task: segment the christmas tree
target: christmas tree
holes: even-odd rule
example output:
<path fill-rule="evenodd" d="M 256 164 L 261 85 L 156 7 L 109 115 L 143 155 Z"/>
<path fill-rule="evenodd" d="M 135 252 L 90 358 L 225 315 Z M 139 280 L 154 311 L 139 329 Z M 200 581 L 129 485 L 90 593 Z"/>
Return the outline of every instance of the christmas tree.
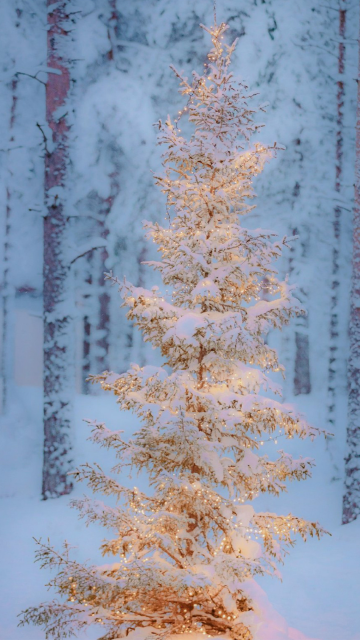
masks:
<path fill-rule="evenodd" d="M 121 410 L 132 410 L 142 421 L 138 431 L 126 441 L 122 431 L 109 431 L 103 424 L 93 423 L 92 439 L 98 444 L 113 449 L 119 461 L 113 470 L 120 473 L 126 466 L 148 473 L 150 492 L 127 488 L 96 465 L 85 464 L 73 474 L 76 480 L 87 482 L 92 491 L 116 497 L 116 508 L 85 498 L 73 502 L 87 522 L 99 522 L 114 533 L 102 546 L 103 555 L 115 556 L 115 562 L 101 566 L 85 566 L 71 559 L 67 545 L 62 553 L 39 541 L 38 560 L 58 570 L 51 584 L 63 598 L 24 611 L 22 621 L 43 625 L 49 637 L 61 638 L 94 623 L 102 625 L 101 638 L 111 640 L 133 634 L 133 638 L 162 637 L 187 633 L 229 637 L 239 640 L 266 639 L 260 624 L 263 613 L 254 576 L 278 572 L 277 568 L 298 533 L 303 538 L 324 533 L 319 525 L 291 515 L 283 516 L 270 513 L 257 513 L 249 503 L 264 491 L 276 495 L 285 490 L 287 481 L 307 479 L 311 474 L 312 460 L 296 458 L 276 447 L 278 439 L 315 437 L 321 431 L 309 425 L 295 409 L 274 399 L 282 390 L 268 373 L 283 371 L 275 350 L 264 341 L 269 330 L 281 327 L 302 310 L 287 280 L 281 281 L 274 266 L 286 243 L 269 230 L 244 228 L 239 221 L 253 209 L 253 179 L 276 153 L 276 144 L 272 147 L 250 142 L 260 125 L 254 124 L 253 94 L 228 70 L 234 47 L 224 44 L 225 23 L 208 28 L 202 26 L 213 42 L 203 76 L 194 72 L 191 82 L 176 71 L 186 104 L 175 121 L 159 122 L 164 172 L 155 180 L 167 198 L 169 225 L 145 223 L 148 237 L 157 244 L 162 260 L 148 263 L 161 274 L 163 284 L 172 290 L 172 298 L 157 287 L 147 290 L 108 276 L 119 288 L 130 319 L 143 331 L 144 339 L 160 350 L 164 360 L 163 367 L 133 365 L 123 376 L 106 373 L 92 379 L 115 394 Z M 180 117 L 186 114 L 192 131 L 186 140 L 179 127 Z M 273 460 L 261 451 L 265 443 L 274 450 Z"/>

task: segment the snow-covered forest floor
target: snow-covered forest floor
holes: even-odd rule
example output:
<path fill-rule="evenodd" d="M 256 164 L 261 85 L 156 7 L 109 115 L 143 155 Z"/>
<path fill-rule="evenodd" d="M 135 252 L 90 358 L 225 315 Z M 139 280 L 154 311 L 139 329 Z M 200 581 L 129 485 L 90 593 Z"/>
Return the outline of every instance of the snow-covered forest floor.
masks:
<path fill-rule="evenodd" d="M 317 464 L 311 481 L 290 484 L 289 491 L 278 499 L 261 498 L 261 509 L 287 514 L 289 512 L 311 520 L 318 520 L 331 534 L 320 541 L 311 539 L 305 544 L 300 541 L 290 553 L 282 569 L 283 581 L 272 578 L 259 579 L 276 611 L 286 618 L 288 625 L 317 640 L 360 640 L 359 620 L 360 566 L 359 542 L 360 538 L 360 521 L 340 527 L 341 513 L 342 481 L 331 481 L 333 471 L 326 445 L 320 440 L 316 442 L 293 443 L 294 450 L 315 458 Z M 49 594 L 44 585 L 51 575 L 33 563 L 35 545 L 32 537 L 49 537 L 52 543 L 59 548 L 65 539 L 76 548 L 73 553 L 77 559 L 96 561 L 99 541 L 104 537 L 104 530 L 93 525 L 88 529 L 70 507 L 68 497 L 43 502 L 39 500 L 41 477 L 39 462 L 42 446 L 42 432 L 36 424 L 41 398 L 32 391 L 20 398 L 17 407 L 7 421 L 2 421 L 3 434 L 1 452 L 1 464 L 3 475 L 1 510 L 2 530 L 0 587 L 1 591 L 1 639 L 6 640 L 43 640 L 44 632 L 34 627 L 17 628 L 16 616 L 23 608 L 49 598 Z M 78 396 L 76 403 L 76 441 L 74 464 L 97 460 L 106 471 L 114 462 L 112 455 L 87 442 L 88 428 L 83 419 L 103 419 L 110 428 L 131 431 L 137 426 L 134 418 L 126 413 L 120 414 L 114 398 Z M 301 402 L 311 422 L 317 423 L 319 416 L 316 404 Z M 124 481 L 146 489 L 146 479 L 136 478 Z M 86 488 L 78 485 L 72 496 L 82 495 Z"/>

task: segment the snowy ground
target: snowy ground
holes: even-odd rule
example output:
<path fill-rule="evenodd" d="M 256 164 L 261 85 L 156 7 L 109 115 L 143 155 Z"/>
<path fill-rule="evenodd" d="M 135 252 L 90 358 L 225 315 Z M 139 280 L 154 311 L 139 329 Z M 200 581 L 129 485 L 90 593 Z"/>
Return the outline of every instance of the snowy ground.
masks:
<path fill-rule="evenodd" d="M 344 527 L 340 526 L 342 481 L 331 481 L 333 470 L 325 443 L 292 443 L 296 451 L 316 458 L 317 464 L 312 481 L 290 485 L 288 493 L 279 499 L 263 499 L 260 508 L 285 513 L 291 511 L 295 514 L 320 521 L 332 534 L 321 541 L 311 540 L 304 545 L 301 541 L 289 556 L 283 570 L 283 582 L 268 578 L 260 581 L 276 610 L 285 617 L 290 626 L 317 640 L 360 640 L 360 521 Z M 39 500 L 40 484 L 41 433 L 38 420 L 40 401 L 38 391 L 28 389 L 18 400 L 12 413 L 2 426 L 2 463 L 4 481 L 1 490 L 2 533 L 0 586 L 1 596 L 0 640 L 43 640 L 44 634 L 38 627 L 17 628 L 17 614 L 24 608 L 50 597 L 44 585 L 49 577 L 33 563 L 34 544 L 32 537 L 49 537 L 54 545 L 60 546 L 65 539 L 78 548 L 74 552 L 78 558 L 96 560 L 97 547 L 104 531 L 93 526 L 88 530 L 68 506 L 69 498 L 43 502 Z M 87 427 L 82 420 L 88 418 L 105 420 L 110 428 L 134 429 L 134 419 L 126 413 L 120 414 L 113 399 L 109 397 L 78 396 L 76 404 L 76 438 L 75 463 L 98 460 L 106 470 L 112 464 L 111 454 L 100 451 L 86 441 Z M 301 405 L 313 422 L 317 420 L 320 411 L 308 401 L 309 406 L 302 400 Z M 139 486 L 146 480 L 136 478 L 132 481 Z M 84 487 L 76 487 L 76 494 L 82 494 Z"/>

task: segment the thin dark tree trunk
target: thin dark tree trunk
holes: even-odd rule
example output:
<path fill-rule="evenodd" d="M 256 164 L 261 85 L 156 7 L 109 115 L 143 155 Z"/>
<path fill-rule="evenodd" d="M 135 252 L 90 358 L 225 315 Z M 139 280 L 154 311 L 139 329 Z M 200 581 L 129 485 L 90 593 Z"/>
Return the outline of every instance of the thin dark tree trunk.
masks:
<path fill-rule="evenodd" d="M 93 284 L 97 299 L 94 303 L 95 313 L 87 313 L 83 320 L 83 389 L 85 393 L 89 391 L 89 387 L 86 382 L 89 373 L 97 373 L 110 369 L 109 357 L 110 353 L 111 333 L 110 311 L 111 307 L 111 299 L 108 286 L 105 282 L 104 273 L 106 269 L 106 263 L 109 257 L 108 249 L 105 247 L 90 254 L 88 260 L 89 266 L 86 283 Z M 119 165 L 116 158 L 117 150 L 115 149 L 111 155 L 114 155 L 113 162 L 114 169 L 110 175 L 110 194 L 106 198 L 98 196 L 98 219 L 96 235 L 107 240 L 109 233 L 108 218 L 116 198 L 120 190 Z M 109 0 L 109 10 L 107 24 L 107 29 L 109 44 L 109 49 L 107 53 L 107 58 L 110 63 L 115 59 L 115 42 L 118 26 L 119 14 L 117 10 L 117 0 Z M 87 306 L 91 303 L 91 295 L 87 295 Z"/>
<path fill-rule="evenodd" d="M 299 220 L 299 227 L 291 228 L 290 234 L 294 236 L 299 236 L 296 242 L 292 243 L 289 258 L 289 273 L 294 275 L 295 281 L 300 281 L 303 262 L 308 260 L 309 256 L 310 235 L 310 231 L 307 224 L 299 218 L 299 213 L 298 200 L 302 190 L 301 176 L 303 175 L 303 168 L 304 152 L 301 137 L 294 138 L 294 156 L 296 159 L 296 171 L 298 175 L 298 179 L 295 183 L 292 192 L 292 208 L 297 207 L 297 217 Z M 309 331 L 309 317 L 307 313 L 296 317 L 295 322 L 295 352 L 293 382 L 293 389 L 294 395 L 307 394 L 311 393 L 310 358 Z M 296 294 L 306 310 L 308 307 L 308 292 L 306 283 L 302 287 L 298 289 Z"/>
<path fill-rule="evenodd" d="M 105 283 L 104 274 L 106 262 L 109 256 L 107 247 L 100 250 L 97 257 L 99 261 L 98 282 L 98 322 L 97 329 L 99 336 L 97 340 L 96 350 L 97 354 L 97 370 L 108 370 L 110 366 L 109 363 L 110 337 L 110 304 L 111 300 L 109 292 L 108 283 Z M 111 194 L 103 201 L 103 205 L 100 211 L 99 230 L 99 235 L 106 240 L 109 234 L 108 223 L 108 217 L 112 209 L 114 201 L 120 190 L 119 176 L 119 172 L 116 168 L 110 176 L 111 180 Z"/>
<path fill-rule="evenodd" d="M 336 206 L 334 210 L 333 229 L 333 245 L 331 286 L 332 290 L 331 299 L 330 326 L 330 351 L 328 371 L 328 421 L 331 426 L 335 425 L 336 413 L 336 391 L 338 383 L 337 376 L 337 370 L 339 346 L 339 288 L 340 284 L 339 279 L 339 267 L 341 232 L 341 207 Z M 344 105 L 345 91 L 344 82 L 345 60 L 345 46 L 344 42 L 346 23 L 346 10 L 342 4 L 339 9 L 339 29 L 338 62 L 337 103 L 336 155 L 336 171 L 335 188 L 336 192 L 340 193 L 342 188 L 343 166 L 344 124 Z"/>
<path fill-rule="evenodd" d="M 83 373 L 82 382 L 82 393 L 88 393 L 88 386 L 87 379 L 91 372 L 90 361 L 91 330 L 91 324 L 89 320 L 89 316 L 85 315 L 83 318 L 83 349 L 82 356 L 83 360 L 82 367 L 82 375 Z"/>
<path fill-rule="evenodd" d="M 67 1 L 56 2 L 47 0 L 48 16 L 47 47 L 47 66 L 60 73 L 49 72 L 46 88 L 46 119 L 52 133 L 52 147 L 50 151 L 45 148 L 45 194 L 47 213 L 44 222 L 44 267 L 43 271 L 44 285 L 44 453 L 42 495 L 44 499 L 57 497 L 69 493 L 73 487 L 66 474 L 71 468 L 71 436 L 73 381 L 73 353 L 72 340 L 73 326 L 69 311 L 69 266 L 66 259 L 65 249 L 68 224 L 64 196 L 68 158 L 68 130 L 66 102 L 69 94 L 70 82 L 69 66 L 65 55 L 68 36 L 67 25 Z"/>
<path fill-rule="evenodd" d="M 294 376 L 293 383 L 294 395 L 303 395 L 311 393 L 310 362 L 309 327 L 309 318 L 308 313 L 297 317 L 295 321 L 295 347 Z M 301 261 L 308 256 L 309 232 L 305 225 L 302 225 L 299 230 L 296 228 L 292 229 L 292 234 L 300 236 L 296 243 L 292 244 L 290 255 L 290 274 L 294 267 L 295 261 L 297 269 L 301 270 Z M 302 304 L 307 308 L 308 297 L 308 293 L 306 289 L 302 287 L 297 290 L 296 294 Z"/>
<path fill-rule="evenodd" d="M 111 337 L 110 333 L 111 329 L 110 322 L 110 308 L 111 300 L 108 286 L 104 278 L 105 265 L 109 257 L 108 250 L 105 246 L 96 256 L 96 261 L 98 265 L 97 284 L 99 288 L 98 299 L 98 319 L 97 326 L 98 338 L 96 342 L 96 365 L 97 371 L 106 370 L 110 369 L 109 359 L 110 343 Z M 119 167 L 115 157 L 113 161 L 114 169 L 110 175 L 110 193 L 107 198 L 103 198 L 99 213 L 98 235 L 106 240 L 109 234 L 108 223 L 108 217 L 112 209 L 115 200 L 120 190 Z M 109 50 L 107 56 L 110 62 L 114 60 L 115 55 L 114 44 L 118 29 L 119 15 L 117 8 L 117 0 L 109 0 L 109 6 L 110 12 L 108 24 L 108 28 Z"/>
<path fill-rule="evenodd" d="M 2 390 L 1 407 L 3 412 L 5 412 L 8 404 L 8 382 L 11 377 L 9 352 L 12 350 L 12 343 L 9 333 L 9 329 L 11 321 L 10 314 L 11 285 L 9 276 L 10 262 L 11 241 L 10 237 L 11 231 L 12 195 L 12 189 L 10 185 L 12 181 L 11 148 L 14 142 L 14 127 L 16 114 L 17 94 L 17 87 L 18 81 L 15 77 L 11 82 L 11 103 L 9 125 L 9 139 L 8 166 L 9 178 L 6 185 L 5 227 L 4 230 L 4 263 L 3 272 L 2 295 L 3 303 L 2 336 L 1 372 Z"/>
<path fill-rule="evenodd" d="M 350 349 L 348 368 L 349 395 L 348 402 L 347 451 L 345 459 L 345 486 L 343 500 L 343 506 L 342 523 L 346 524 L 356 519 L 360 513 L 360 44 L 359 46 L 359 64 L 357 86 L 356 140 L 355 175 L 355 194 L 353 224 L 353 249 L 352 272 L 352 282 L 350 304 L 350 320 L 349 327 Z"/>

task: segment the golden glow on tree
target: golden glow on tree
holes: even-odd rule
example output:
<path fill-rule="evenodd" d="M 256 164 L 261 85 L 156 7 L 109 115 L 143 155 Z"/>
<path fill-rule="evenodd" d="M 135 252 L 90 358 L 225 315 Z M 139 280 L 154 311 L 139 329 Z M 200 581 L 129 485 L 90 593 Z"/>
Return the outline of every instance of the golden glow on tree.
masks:
<path fill-rule="evenodd" d="M 253 181 L 277 150 L 250 140 L 260 127 L 253 122 L 252 96 L 245 85 L 232 76 L 229 66 L 234 47 L 224 44 L 225 23 L 206 30 L 213 44 L 203 76 L 194 73 L 191 83 L 174 69 L 187 102 L 175 121 L 159 122 L 159 143 L 164 146 L 162 174 L 155 181 L 167 197 L 168 227 L 146 222 L 147 235 L 158 247 L 162 260 L 148 264 L 160 272 L 164 285 L 172 290 L 172 297 L 161 293 L 157 286 L 149 290 L 107 276 L 118 285 L 130 318 L 142 332 L 145 340 L 162 351 L 163 367 L 133 365 L 124 375 L 104 374 L 92 378 L 115 395 L 121 409 L 134 411 L 142 424 L 132 437 L 125 441 L 122 431 L 112 432 L 102 424 L 93 424 L 93 441 L 114 450 L 118 461 L 113 472 L 121 472 L 127 467 L 148 472 L 149 492 L 126 488 L 95 465 L 86 464 L 74 473 L 75 480 L 86 481 L 92 491 L 117 498 L 116 508 L 85 498 L 73 502 L 87 522 L 99 522 L 113 533 L 101 546 L 102 554 L 116 557 L 116 561 L 104 566 L 83 566 L 70 559 L 67 546 L 63 555 L 41 543 L 38 554 L 43 563 L 59 568 L 52 585 L 65 599 L 25 611 L 23 621 L 42 624 L 56 638 L 95 622 L 106 627 L 104 639 L 113 640 L 133 633 L 134 638 L 198 632 L 210 637 L 223 634 L 238 640 L 250 640 L 262 614 L 253 577 L 267 573 L 278 574 L 277 563 L 282 561 L 296 534 L 303 538 L 324 533 L 319 525 L 294 516 L 258 513 L 247 503 L 264 491 L 276 495 L 286 488 L 286 481 L 305 479 L 311 475 L 312 460 L 294 457 L 275 447 L 280 439 L 314 437 L 319 434 L 294 408 L 275 399 L 282 389 L 268 374 L 283 371 L 275 350 L 264 341 L 268 330 L 280 328 L 302 310 L 287 280 L 280 281 L 274 265 L 286 243 L 269 230 L 243 228 L 241 218 L 252 211 Z M 188 139 L 182 136 L 178 121 L 186 114 L 193 129 Z M 265 286 L 268 300 L 260 299 Z"/>

